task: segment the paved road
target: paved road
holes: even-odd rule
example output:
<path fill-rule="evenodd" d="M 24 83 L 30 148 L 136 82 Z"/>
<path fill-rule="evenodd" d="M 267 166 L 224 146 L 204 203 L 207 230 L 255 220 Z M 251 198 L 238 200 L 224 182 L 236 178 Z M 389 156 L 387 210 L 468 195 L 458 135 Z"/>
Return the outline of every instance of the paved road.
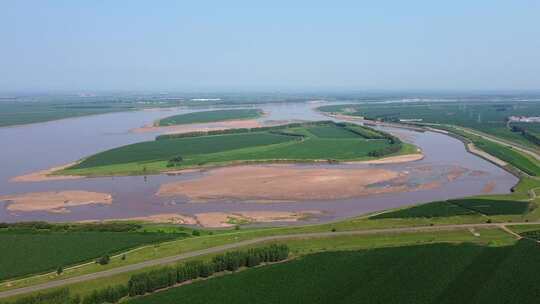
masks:
<path fill-rule="evenodd" d="M 412 227 L 397 228 L 378 229 L 355 231 L 333 232 L 309 233 L 271 236 L 254 239 L 190 252 L 173 256 L 152 260 L 116 268 L 100 272 L 73 277 L 21 288 L 0 292 L 0 298 L 4 298 L 47 289 L 51 288 L 60 287 L 71 284 L 108 277 L 153 266 L 164 265 L 193 257 L 222 252 L 227 250 L 269 241 L 275 241 L 288 239 L 309 238 L 329 237 L 355 235 L 366 235 L 390 233 L 417 232 L 443 231 L 478 228 L 502 228 L 508 225 L 517 225 L 540 224 L 532 222 L 525 222 L 523 223 L 502 223 L 480 224 L 469 224 L 434 226 Z"/>

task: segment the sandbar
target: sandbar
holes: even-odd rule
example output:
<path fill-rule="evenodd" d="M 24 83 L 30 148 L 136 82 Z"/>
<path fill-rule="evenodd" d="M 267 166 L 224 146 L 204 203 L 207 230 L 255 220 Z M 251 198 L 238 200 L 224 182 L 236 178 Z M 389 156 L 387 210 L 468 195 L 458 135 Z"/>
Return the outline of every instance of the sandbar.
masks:
<path fill-rule="evenodd" d="M 250 165 L 246 166 L 228 167 L 210 170 L 207 175 L 194 180 L 180 181 L 163 184 L 156 195 L 167 197 L 181 195 L 186 196 L 194 202 L 229 199 L 251 201 L 283 201 L 328 200 L 352 198 L 369 194 L 380 193 L 382 189 L 365 187 L 371 184 L 388 181 L 399 177 L 404 173 L 376 168 L 357 169 L 301 168 L 290 166 L 259 166 Z M 388 187 L 383 191 L 387 192 L 392 191 L 392 187 Z"/>
<path fill-rule="evenodd" d="M 83 178 L 83 176 L 67 175 L 50 175 L 56 171 L 62 170 L 66 168 L 70 167 L 76 164 L 76 162 L 72 163 L 66 164 L 61 166 L 53 167 L 48 169 L 32 172 L 27 174 L 14 177 L 9 181 L 16 182 L 35 182 L 48 181 L 61 180 L 78 179 Z"/>
<path fill-rule="evenodd" d="M 187 124 L 170 126 L 156 126 L 153 124 L 138 128 L 133 129 L 130 131 L 136 133 L 155 132 L 162 132 L 166 134 L 178 134 L 194 132 L 205 131 L 211 131 L 232 129 L 241 128 L 257 128 L 262 126 L 261 121 L 254 119 L 248 119 L 246 120 L 233 120 L 216 122 L 204 123 Z"/>
<path fill-rule="evenodd" d="M 112 204 L 112 196 L 107 193 L 94 192 L 73 190 L 74 191 L 44 192 L 38 192 L 26 193 L 14 195 L 0 196 L 0 201 L 8 201 L 9 203 L 6 208 L 8 211 L 17 212 L 21 212 L 44 211 L 54 213 L 67 213 L 70 211 L 66 208 L 94 204 Z"/>

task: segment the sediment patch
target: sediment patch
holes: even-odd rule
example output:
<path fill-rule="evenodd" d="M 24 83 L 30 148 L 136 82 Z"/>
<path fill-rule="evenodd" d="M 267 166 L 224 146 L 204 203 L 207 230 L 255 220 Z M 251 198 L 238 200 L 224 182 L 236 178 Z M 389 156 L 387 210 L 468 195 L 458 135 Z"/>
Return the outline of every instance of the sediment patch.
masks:
<path fill-rule="evenodd" d="M 358 169 L 299 168 L 292 166 L 280 166 L 242 166 L 221 168 L 212 170 L 207 175 L 195 180 L 173 182 L 162 185 L 156 195 L 163 196 L 171 196 L 184 195 L 196 202 L 228 199 L 250 201 L 296 201 L 344 199 L 377 193 L 394 191 L 393 186 L 382 189 L 366 187 L 371 184 L 387 181 L 400 177 L 403 173 L 378 168 Z"/>
<path fill-rule="evenodd" d="M 9 203 L 6 208 L 8 211 L 19 212 L 44 211 L 54 213 L 68 213 L 69 209 L 66 208 L 94 204 L 103 204 L 107 205 L 112 203 L 112 197 L 109 193 L 104 193 L 84 191 L 60 191 L 58 192 L 37 192 L 20 194 L 14 195 L 0 196 L 0 201 L 8 201 Z"/>
<path fill-rule="evenodd" d="M 168 134 L 178 134 L 202 131 L 211 131 L 231 129 L 242 128 L 255 128 L 263 126 L 258 120 L 254 119 L 250 119 L 248 120 L 234 120 L 217 122 L 189 124 L 169 126 L 161 126 L 149 125 L 139 128 L 132 129 L 131 131 L 136 133 L 155 132 L 162 132 Z"/>

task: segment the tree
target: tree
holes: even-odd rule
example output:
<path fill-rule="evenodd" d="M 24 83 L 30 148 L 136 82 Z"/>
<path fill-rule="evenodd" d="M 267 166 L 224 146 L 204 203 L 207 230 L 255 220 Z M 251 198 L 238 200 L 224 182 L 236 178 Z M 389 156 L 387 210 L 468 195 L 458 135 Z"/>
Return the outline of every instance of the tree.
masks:
<path fill-rule="evenodd" d="M 63 273 L 63 267 L 62 266 L 58 266 L 57 270 L 56 271 L 57 275 L 59 275 Z"/>

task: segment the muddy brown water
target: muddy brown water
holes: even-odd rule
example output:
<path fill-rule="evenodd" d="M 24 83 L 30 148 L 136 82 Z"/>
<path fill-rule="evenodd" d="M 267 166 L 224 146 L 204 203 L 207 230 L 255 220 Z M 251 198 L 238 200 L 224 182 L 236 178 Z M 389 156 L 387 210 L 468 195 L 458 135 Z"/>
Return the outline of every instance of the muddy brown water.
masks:
<path fill-rule="evenodd" d="M 70 208 L 70 212 L 59 214 L 44 212 L 11 212 L 6 210 L 7 202 L 0 202 L 0 221 L 10 222 L 36 220 L 57 221 L 72 221 L 96 219 L 113 219 L 145 216 L 155 214 L 176 212 L 188 215 L 207 212 L 268 211 L 292 211 L 321 210 L 324 215 L 306 220 L 312 222 L 324 222 L 351 217 L 371 212 L 419 203 L 481 194 L 487 183 L 494 184 L 491 194 L 509 193 L 511 187 L 517 183 L 517 178 L 500 168 L 468 152 L 460 141 L 443 134 L 429 132 L 421 133 L 407 130 L 386 128 L 385 131 L 391 132 L 416 145 L 423 150 L 426 158 L 415 162 L 399 164 L 365 165 L 358 164 L 352 165 L 296 165 L 301 167 L 362 168 L 373 166 L 385 169 L 410 172 L 407 179 L 373 185 L 380 188 L 403 185 L 410 189 L 406 192 L 372 195 L 345 200 L 260 203 L 227 200 L 202 203 L 190 203 L 188 199 L 181 196 L 169 198 L 155 196 L 160 184 L 201 177 L 205 172 L 193 172 L 175 176 L 161 175 L 93 178 L 57 181 L 35 182 L 10 182 L 11 177 L 68 163 L 97 152 L 127 144 L 153 139 L 157 133 L 134 133 L 129 131 L 163 117 L 193 110 L 176 109 L 172 110 L 143 111 L 107 114 L 14 127 L 0 128 L 0 183 L 0 196 L 29 192 L 75 190 L 82 190 L 112 193 L 114 203 L 106 206 L 94 205 Z M 272 104 L 261 107 L 271 114 L 260 120 L 327 120 L 328 118 L 314 111 L 315 104 Z M 423 189 L 425 184 L 436 184 L 440 187 Z M 458 178 L 449 180 L 448 176 L 459 171 Z M 290 223 L 272 223 L 277 225 Z"/>

